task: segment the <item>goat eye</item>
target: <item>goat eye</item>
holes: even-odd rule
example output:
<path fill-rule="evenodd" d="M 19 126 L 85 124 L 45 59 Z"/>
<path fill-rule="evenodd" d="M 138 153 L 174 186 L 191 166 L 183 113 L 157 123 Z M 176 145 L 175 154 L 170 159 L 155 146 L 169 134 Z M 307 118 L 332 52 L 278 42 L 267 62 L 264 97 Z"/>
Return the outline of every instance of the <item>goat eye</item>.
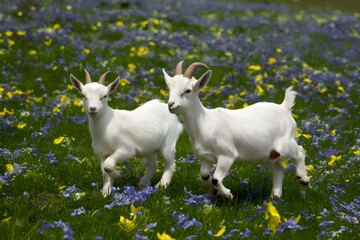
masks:
<path fill-rule="evenodd" d="M 184 92 L 186 93 L 190 93 L 193 92 L 189 89 L 188 89 Z"/>
<path fill-rule="evenodd" d="M 82 96 L 85 100 L 86 98 L 86 97 L 83 93 Z"/>
<path fill-rule="evenodd" d="M 104 96 L 100 98 L 100 100 L 104 99 L 108 96 L 106 95 L 104 95 Z"/>

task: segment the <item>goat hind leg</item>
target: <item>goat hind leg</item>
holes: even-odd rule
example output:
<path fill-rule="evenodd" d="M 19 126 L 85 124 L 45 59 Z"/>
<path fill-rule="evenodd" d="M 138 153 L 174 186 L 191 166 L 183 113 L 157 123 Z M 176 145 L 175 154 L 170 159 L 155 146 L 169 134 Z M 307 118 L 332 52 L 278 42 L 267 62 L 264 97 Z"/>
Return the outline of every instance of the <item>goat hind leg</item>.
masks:
<path fill-rule="evenodd" d="M 281 162 L 280 157 L 272 161 L 270 158 L 271 169 L 272 168 L 273 185 L 271 195 L 272 198 L 281 198 L 282 194 L 282 187 L 284 175 L 284 169 Z"/>

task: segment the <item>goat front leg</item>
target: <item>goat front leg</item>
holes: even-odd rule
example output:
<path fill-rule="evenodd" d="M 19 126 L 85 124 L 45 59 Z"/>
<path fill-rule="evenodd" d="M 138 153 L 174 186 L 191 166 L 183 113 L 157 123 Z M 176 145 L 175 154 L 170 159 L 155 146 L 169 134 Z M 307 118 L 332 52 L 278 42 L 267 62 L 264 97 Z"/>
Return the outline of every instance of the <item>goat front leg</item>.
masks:
<path fill-rule="evenodd" d="M 202 160 L 201 162 L 200 173 L 201 178 L 205 181 L 213 188 L 213 190 L 217 191 L 215 187 L 214 187 L 212 183 L 212 179 L 210 175 L 210 174 L 213 164 L 211 161 L 206 160 Z"/>
<path fill-rule="evenodd" d="M 115 179 L 110 176 L 104 169 L 104 162 L 106 158 L 102 158 L 101 161 L 101 166 L 103 181 L 103 186 L 102 191 L 103 197 L 106 197 L 110 195 L 114 182 Z"/>
<path fill-rule="evenodd" d="M 225 178 L 231 167 L 234 160 L 234 159 L 222 156 L 220 156 L 219 158 L 218 156 L 217 166 L 213 176 L 212 181 L 211 179 L 213 185 L 218 191 L 220 195 L 229 199 L 232 199 L 233 197 L 230 190 L 225 187 L 222 182 L 224 178 Z"/>
<path fill-rule="evenodd" d="M 157 168 L 158 167 L 156 154 L 149 157 L 143 158 L 143 164 L 145 167 L 146 168 L 144 176 L 141 179 L 139 183 L 140 188 L 141 187 L 145 187 L 150 181 L 153 176 L 156 172 Z"/>
<path fill-rule="evenodd" d="M 119 149 L 114 152 L 114 153 L 107 157 L 102 158 L 101 166 L 103 175 L 103 179 L 104 183 L 103 190 L 102 192 L 104 197 L 105 197 L 111 194 L 111 189 L 114 183 L 115 179 L 123 178 L 123 174 L 121 170 L 116 169 L 116 164 L 120 162 L 124 161 L 128 159 L 133 155 L 127 151 Z"/>

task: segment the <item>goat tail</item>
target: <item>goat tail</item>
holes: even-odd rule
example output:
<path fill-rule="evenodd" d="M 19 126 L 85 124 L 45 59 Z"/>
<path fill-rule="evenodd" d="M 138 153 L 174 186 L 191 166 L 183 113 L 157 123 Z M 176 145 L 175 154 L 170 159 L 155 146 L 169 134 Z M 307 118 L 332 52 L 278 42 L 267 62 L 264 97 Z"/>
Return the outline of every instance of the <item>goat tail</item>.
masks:
<path fill-rule="evenodd" d="M 291 109 L 295 104 L 295 99 L 297 92 L 293 90 L 293 89 L 292 85 L 291 87 L 287 88 L 285 92 L 285 97 L 281 105 L 289 109 L 290 111 Z"/>

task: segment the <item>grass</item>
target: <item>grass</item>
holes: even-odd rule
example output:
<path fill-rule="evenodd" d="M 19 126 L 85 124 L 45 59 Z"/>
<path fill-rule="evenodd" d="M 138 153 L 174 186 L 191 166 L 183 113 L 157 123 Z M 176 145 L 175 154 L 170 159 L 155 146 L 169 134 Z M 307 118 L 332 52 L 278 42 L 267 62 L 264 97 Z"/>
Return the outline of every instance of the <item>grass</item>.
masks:
<path fill-rule="evenodd" d="M 289 239 L 325 239 L 332 238 L 353 239 L 360 236 L 358 227 L 360 215 L 359 182 L 359 68 L 360 38 L 359 13 L 316 9 L 310 10 L 289 9 L 283 5 L 261 4 L 242 4 L 226 1 L 192 2 L 158 1 L 149 3 L 140 1 L 61 1 L 57 3 L 32 0 L 1 3 L 0 32 L 1 77 L 0 82 L 0 229 L 3 239 L 166 239 L 170 237 L 178 239 L 254 238 Z M 109 105 L 114 108 L 132 109 L 153 98 L 157 98 L 167 101 L 167 90 L 162 74 L 162 67 L 171 72 L 178 61 L 184 60 L 186 65 L 194 61 L 204 61 L 213 71 L 212 79 L 201 94 L 205 106 L 239 108 L 260 101 L 282 102 L 285 87 L 292 85 L 299 92 L 293 112 L 299 128 L 297 135 L 299 143 L 307 150 L 307 162 L 312 187 L 301 186 L 295 177 L 293 160 L 287 161 L 282 200 L 269 199 L 272 178 L 269 166 L 264 162 L 251 164 L 236 162 L 224 182 L 234 195 L 232 202 L 211 198 L 209 188 L 199 177 L 200 162 L 193 155 L 187 133 L 183 133 L 177 145 L 177 170 L 168 189 L 135 188 L 144 171 L 140 159 L 133 159 L 121 166 L 126 174 L 124 180 L 117 182 L 114 196 L 103 198 L 100 192 L 102 184 L 99 160 L 91 148 L 91 140 L 79 95 L 70 85 L 69 77 L 70 73 L 84 80 L 83 68 L 87 68 L 94 78 L 107 70 L 113 71 L 107 77 L 108 83 L 120 75 L 122 79 L 119 89 L 113 94 Z M 152 182 L 153 187 L 161 177 L 162 164 Z M 277 209 L 269 220 L 265 213 L 271 210 L 270 202 Z M 270 225 L 275 220 L 281 220 L 280 224 Z"/>

